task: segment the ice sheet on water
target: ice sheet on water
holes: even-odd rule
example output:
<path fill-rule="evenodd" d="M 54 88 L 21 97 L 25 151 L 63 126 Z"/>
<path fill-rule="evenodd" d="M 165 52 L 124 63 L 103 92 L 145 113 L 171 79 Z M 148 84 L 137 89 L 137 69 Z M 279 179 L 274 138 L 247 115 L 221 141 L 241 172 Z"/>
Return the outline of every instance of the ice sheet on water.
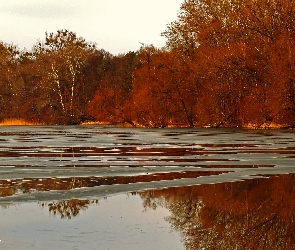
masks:
<path fill-rule="evenodd" d="M 152 188 L 161 188 L 167 186 L 193 185 L 207 183 L 234 181 L 263 173 L 278 173 L 289 173 L 293 172 L 295 152 L 295 138 L 293 130 L 282 130 L 262 131 L 258 130 L 204 129 L 147 129 L 111 128 L 95 126 L 44 126 L 35 127 L 1 127 L 0 136 L 0 179 L 8 178 L 7 172 L 9 168 L 9 178 L 29 177 L 75 177 L 104 175 L 109 174 L 108 169 L 112 169 L 112 175 L 121 176 L 133 174 L 135 168 L 137 174 L 144 174 L 148 169 L 154 172 L 172 171 L 180 171 L 184 169 L 219 170 L 234 170 L 219 177 L 213 176 L 203 177 L 201 183 L 198 178 L 183 178 L 176 180 L 165 181 L 165 186 L 161 181 L 154 180 L 152 185 L 145 183 L 139 186 L 131 185 L 125 190 Z M 120 186 L 115 189 L 120 191 Z"/>

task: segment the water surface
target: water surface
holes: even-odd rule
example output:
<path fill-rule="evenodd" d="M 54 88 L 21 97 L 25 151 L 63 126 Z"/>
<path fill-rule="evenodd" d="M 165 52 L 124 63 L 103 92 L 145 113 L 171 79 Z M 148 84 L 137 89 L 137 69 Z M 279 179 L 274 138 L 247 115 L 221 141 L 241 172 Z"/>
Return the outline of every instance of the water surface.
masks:
<path fill-rule="evenodd" d="M 292 199 L 294 178 L 295 138 L 293 130 L 172 129 L 129 129 L 92 126 L 52 126 L 22 127 L 0 127 L 0 207 L 0 218 L 3 226 L 0 230 L 0 247 L 7 249 L 51 249 L 55 247 L 62 249 L 214 249 L 214 245 L 222 250 L 234 245 L 236 249 L 294 249 L 294 236 L 292 232 L 294 211 Z"/>

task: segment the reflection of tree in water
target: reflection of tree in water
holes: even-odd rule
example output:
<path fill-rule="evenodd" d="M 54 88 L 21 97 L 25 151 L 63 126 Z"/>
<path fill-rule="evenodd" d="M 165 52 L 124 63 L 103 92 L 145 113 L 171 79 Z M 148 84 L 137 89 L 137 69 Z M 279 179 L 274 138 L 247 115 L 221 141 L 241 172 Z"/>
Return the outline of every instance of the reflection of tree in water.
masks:
<path fill-rule="evenodd" d="M 3 209 L 7 209 L 11 206 L 13 205 L 11 204 L 1 204 L 0 207 Z"/>
<path fill-rule="evenodd" d="M 73 217 L 77 216 L 81 210 L 84 211 L 91 205 L 96 204 L 98 204 L 98 200 L 88 200 L 70 199 L 72 200 L 68 200 L 54 201 L 48 204 L 46 203 L 39 203 L 42 207 L 47 206 L 49 207 L 49 212 L 54 215 L 60 214 L 61 218 L 61 219 L 66 218 L 66 219 L 70 219 Z"/>
<path fill-rule="evenodd" d="M 110 176 L 96 177 L 92 176 L 86 177 L 62 177 L 58 178 L 54 177 L 48 178 L 33 178 L 2 180 L 0 180 L 0 197 L 4 197 L 11 196 L 16 194 L 29 193 L 49 191 L 56 190 L 70 190 L 85 187 L 94 187 L 104 185 L 126 184 L 140 182 L 146 182 L 166 180 L 170 180 L 179 179 L 183 177 L 188 178 L 196 178 L 200 176 L 220 174 L 220 171 L 184 171 L 182 172 L 178 172 L 156 173 L 143 175 L 131 176 Z"/>
<path fill-rule="evenodd" d="M 294 187 L 295 175 L 282 175 L 277 177 L 273 176 L 267 179 L 254 179 L 241 182 L 173 188 L 163 190 L 149 191 L 142 192 L 141 195 L 145 208 L 160 206 L 164 206 L 170 210 L 171 215 L 165 219 L 170 222 L 173 228 L 182 233 L 183 237 L 183 241 L 186 249 L 295 249 L 295 198 Z"/>

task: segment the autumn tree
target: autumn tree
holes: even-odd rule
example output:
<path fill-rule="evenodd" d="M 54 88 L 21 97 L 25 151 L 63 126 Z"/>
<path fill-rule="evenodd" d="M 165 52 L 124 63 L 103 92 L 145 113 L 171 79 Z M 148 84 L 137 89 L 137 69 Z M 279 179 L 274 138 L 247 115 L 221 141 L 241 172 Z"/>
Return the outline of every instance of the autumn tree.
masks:
<path fill-rule="evenodd" d="M 0 100 L 1 110 L 2 110 L 0 119 L 9 118 L 18 118 L 22 115 L 20 112 L 19 107 L 21 106 L 22 98 L 22 94 L 24 86 L 22 79 L 19 76 L 19 55 L 20 51 L 15 45 L 8 44 L 1 42 L 0 45 L 0 83 L 1 87 L 0 94 Z"/>
<path fill-rule="evenodd" d="M 97 111 L 95 104 L 92 103 L 93 98 L 98 91 L 97 89 L 100 87 L 102 79 L 105 75 L 107 68 L 107 62 L 114 56 L 108 52 L 103 49 L 98 49 L 91 53 L 88 57 L 86 65 L 83 70 L 83 81 L 88 84 L 83 84 L 83 88 L 81 91 L 81 97 L 80 102 L 85 108 L 85 114 L 84 121 L 92 121 L 97 118 L 94 111 Z"/>
<path fill-rule="evenodd" d="M 145 126 L 156 127 L 165 127 L 169 125 L 176 125 L 195 126 L 197 121 L 196 112 L 198 92 L 197 88 L 198 82 L 195 81 L 195 75 L 192 69 L 182 63 L 174 52 L 167 51 L 165 48 L 158 49 L 151 45 L 149 46 L 142 46 L 138 53 L 136 70 L 134 70 L 133 87 L 132 92 L 134 115 L 138 123 Z"/>
<path fill-rule="evenodd" d="M 128 123 L 134 126 L 130 112 L 130 108 L 132 105 L 130 94 L 132 87 L 132 78 L 136 57 L 137 56 L 135 52 L 130 52 L 128 53 L 115 56 L 106 55 L 98 66 L 97 64 L 97 73 L 101 75 L 99 82 L 98 88 L 97 88 L 92 101 L 88 105 L 88 110 L 89 114 L 99 121 L 106 122 L 114 124 L 119 123 Z"/>
<path fill-rule="evenodd" d="M 203 93 L 203 96 L 210 94 L 212 100 L 208 104 L 212 117 L 216 117 L 211 122 L 212 126 L 228 125 L 226 126 L 238 125 L 242 126 L 248 122 L 261 123 L 274 121 L 277 123 L 292 124 L 291 119 L 287 120 L 282 117 L 294 118 L 293 91 L 292 62 L 293 50 L 294 28 L 292 24 L 294 20 L 294 4 L 291 0 L 281 1 L 271 0 L 250 1 L 240 0 L 235 1 L 225 0 L 221 1 L 201 0 L 187 0 L 182 4 L 177 20 L 171 23 L 163 34 L 168 39 L 167 44 L 170 49 L 177 51 L 178 55 L 188 62 L 193 63 L 197 58 L 201 58 L 204 63 L 202 66 L 206 72 L 202 77 L 205 81 L 206 88 L 211 93 Z M 286 62 L 284 66 L 280 65 L 282 61 Z"/>
<path fill-rule="evenodd" d="M 45 42 L 40 42 L 35 45 L 33 52 L 39 65 L 39 71 L 43 78 L 43 85 L 44 89 L 48 94 L 48 101 L 43 103 L 47 109 L 55 110 L 58 113 L 59 119 L 58 123 L 77 123 L 82 112 L 79 106 L 79 96 L 80 98 L 79 88 L 84 84 L 82 71 L 86 64 L 89 55 L 95 51 L 95 45 L 87 42 L 82 37 L 77 37 L 75 33 L 65 30 L 58 30 L 56 34 L 50 33 L 51 34 L 46 33 L 46 37 Z"/>
<path fill-rule="evenodd" d="M 136 63 L 136 67 L 133 74 L 132 89 L 131 95 L 133 104 L 131 108 L 133 113 L 133 118 L 137 124 L 141 126 L 158 127 L 166 126 L 169 119 L 169 111 L 167 106 L 171 98 L 166 83 L 167 77 L 159 77 L 157 70 L 157 68 L 162 66 L 159 64 L 158 57 L 163 55 L 161 51 L 152 46 L 142 46 L 138 53 Z"/>

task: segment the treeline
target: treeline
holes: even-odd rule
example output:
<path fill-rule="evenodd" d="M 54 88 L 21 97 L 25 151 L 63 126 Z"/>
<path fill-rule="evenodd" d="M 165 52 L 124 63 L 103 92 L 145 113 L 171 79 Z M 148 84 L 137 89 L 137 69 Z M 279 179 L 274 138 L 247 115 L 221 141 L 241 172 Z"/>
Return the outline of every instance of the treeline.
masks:
<path fill-rule="evenodd" d="M 161 127 L 173 126 L 209 127 L 220 127 L 245 126 L 263 127 L 268 126 L 293 127 L 295 122 L 295 3 L 291 0 L 223 0 L 219 1 L 203 0 L 185 0 L 180 9 L 177 20 L 169 24 L 163 34 L 167 39 L 167 46 L 163 48 L 156 48 L 152 45 L 143 45 L 138 51 L 117 55 L 113 55 L 69 31 L 60 29 L 56 34 L 46 34 L 45 40 L 37 43 L 31 51 L 21 51 L 13 45 L 0 43 L 0 120 L 15 118 L 45 124 L 77 124 L 89 121 L 115 124 L 126 123 L 132 126 Z"/>

